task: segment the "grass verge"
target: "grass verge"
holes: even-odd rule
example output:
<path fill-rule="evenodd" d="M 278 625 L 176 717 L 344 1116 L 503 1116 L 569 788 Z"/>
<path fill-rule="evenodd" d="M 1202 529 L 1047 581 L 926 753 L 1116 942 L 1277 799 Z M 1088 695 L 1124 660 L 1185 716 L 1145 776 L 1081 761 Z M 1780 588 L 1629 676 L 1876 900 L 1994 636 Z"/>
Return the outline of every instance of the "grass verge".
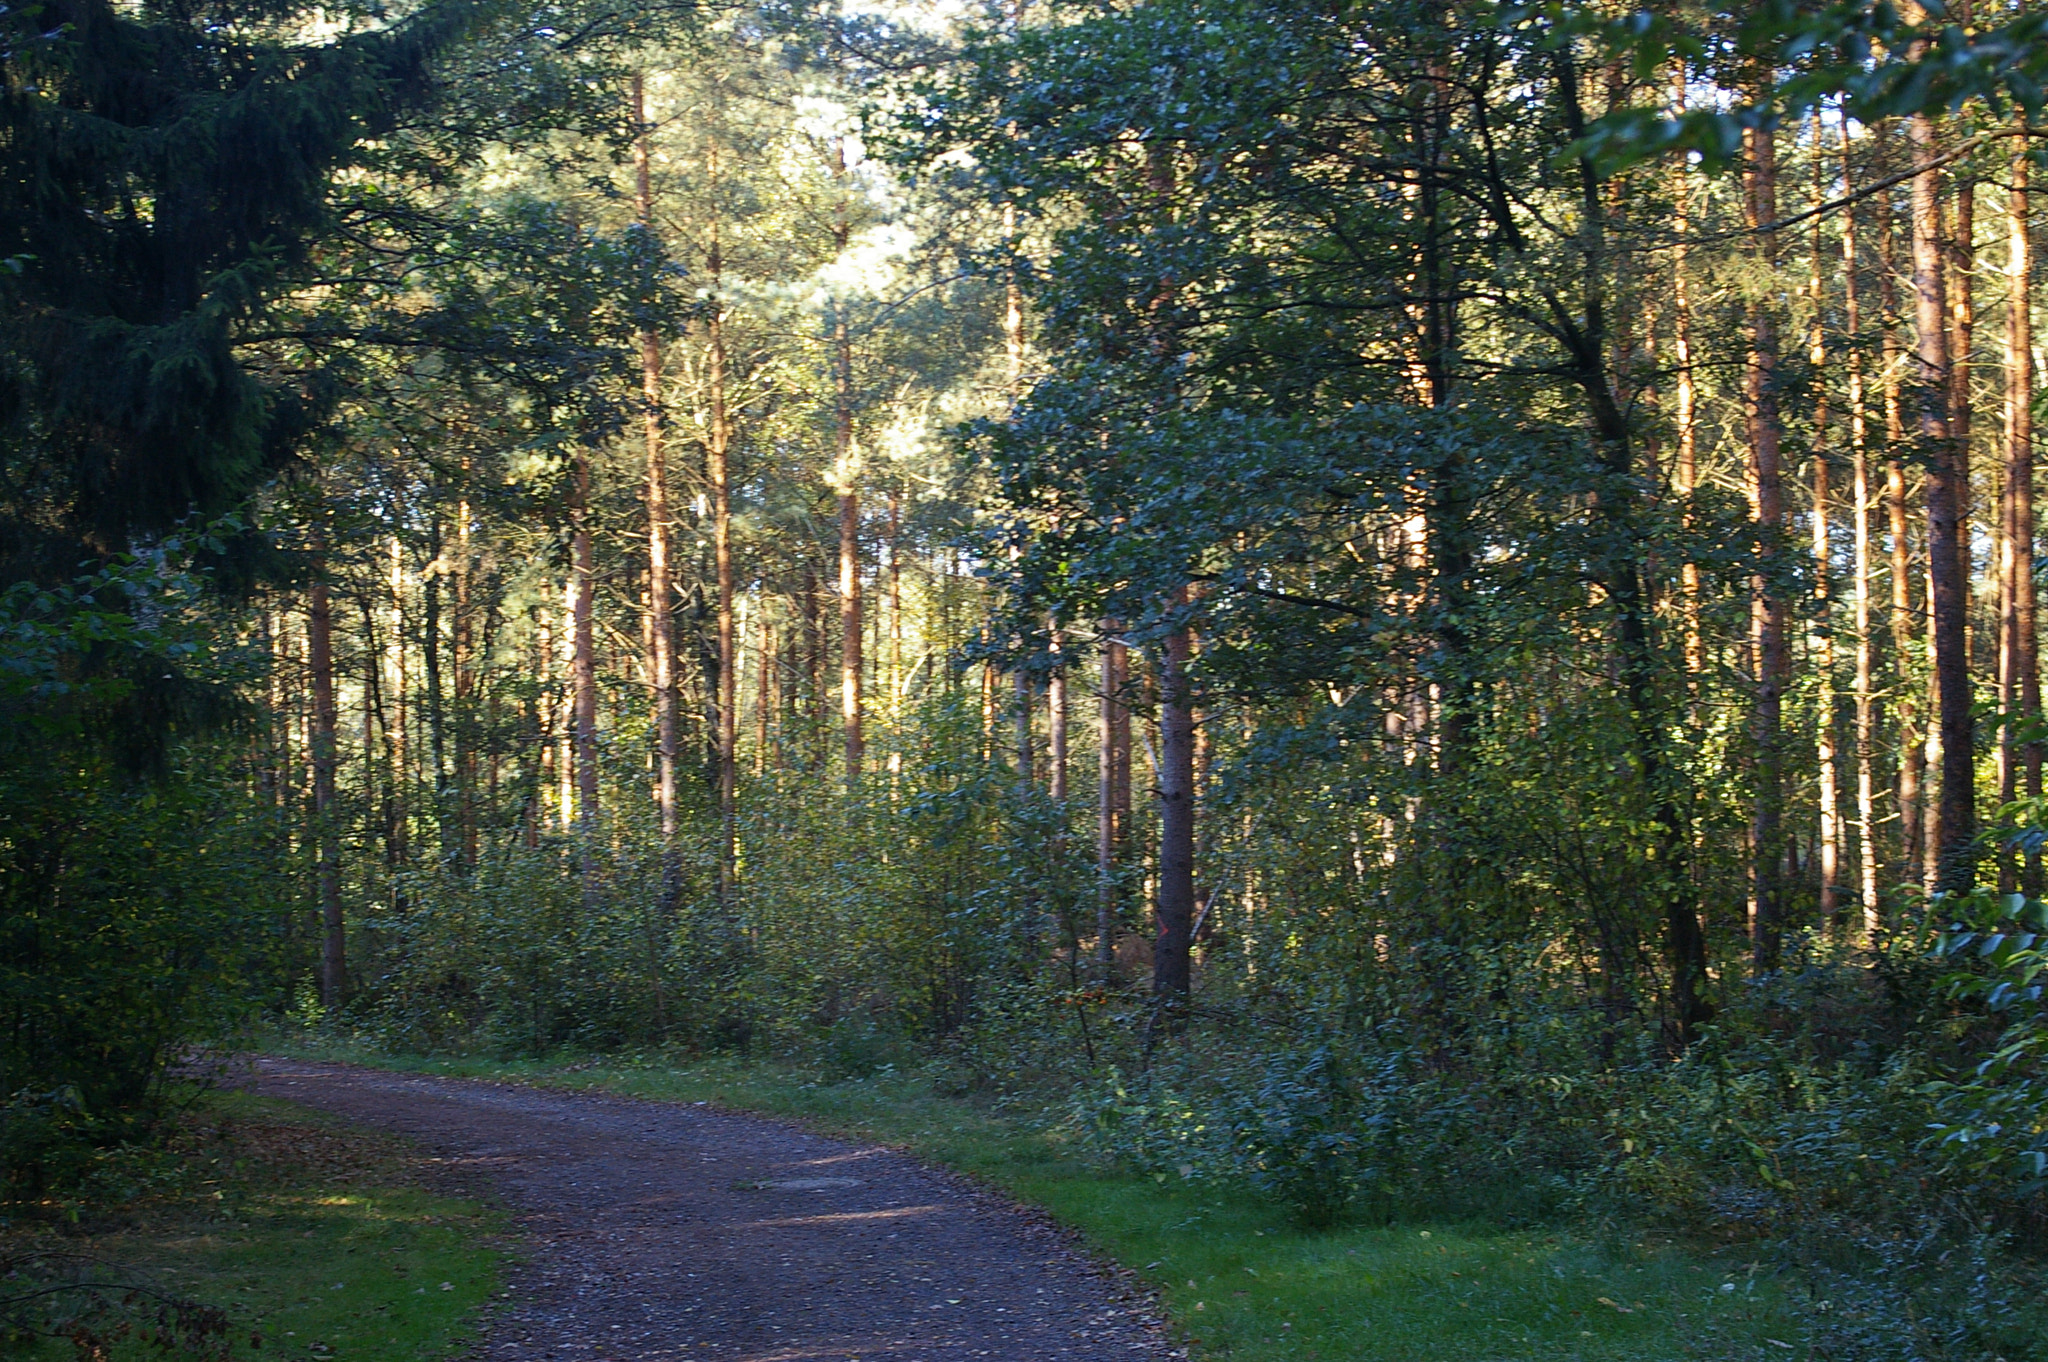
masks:
<path fill-rule="evenodd" d="M 14 1270 L 0 1285 L 0 1299 L 34 1297 L 14 1312 L 40 1339 L 16 1334 L 10 1351 L 41 1362 L 76 1356 L 115 1362 L 187 1352 L 214 1357 L 273 1357 L 298 1362 L 420 1362 L 453 1354 L 470 1339 L 475 1315 L 502 1284 L 502 1216 L 495 1208 L 437 1189 L 429 1161 L 406 1141 L 346 1126 L 289 1103 L 229 1092 L 208 1094 L 185 1115 L 175 1139 L 164 1150 L 121 1154 L 99 1180 L 101 1195 L 9 1219 L 0 1230 L 0 1259 Z"/>
<path fill-rule="evenodd" d="M 822 1132 L 892 1143 L 1044 1208 L 1106 1256 L 1143 1276 L 1196 1356 L 1243 1362 L 1411 1362 L 1450 1357 L 1465 1362 L 1664 1362 L 1802 1358 L 1811 1355 L 1795 1299 L 1755 1263 L 1641 1234 L 1605 1235 L 1424 1222 L 1303 1232 L 1278 1208 L 1246 1195 L 1106 1170 L 1081 1156 L 1058 1135 L 961 1100 L 937 1096 L 922 1078 L 890 1073 L 826 1084 L 803 1070 L 716 1058 L 679 1067 L 603 1060 L 510 1061 L 386 1056 L 345 1048 L 293 1046 L 297 1057 L 346 1060 L 411 1071 L 695 1102 L 795 1119 Z"/>

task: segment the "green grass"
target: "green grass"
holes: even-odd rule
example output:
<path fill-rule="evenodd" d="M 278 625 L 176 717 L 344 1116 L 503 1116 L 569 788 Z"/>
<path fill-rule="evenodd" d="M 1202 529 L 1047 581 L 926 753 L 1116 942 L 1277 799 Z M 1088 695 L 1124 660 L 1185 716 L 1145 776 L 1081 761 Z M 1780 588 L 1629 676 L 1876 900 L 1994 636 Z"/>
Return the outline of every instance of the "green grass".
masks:
<path fill-rule="evenodd" d="M 1245 1195 L 1102 1169 L 1046 1132 L 963 1101 L 935 1096 L 927 1082 L 895 1074 L 828 1084 L 779 1065 L 713 1060 L 675 1068 L 586 1063 L 377 1057 L 357 1051 L 298 1049 L 302 1056 L 350 1059 L 418 1072 L 488 1078 L 695 1102 L 792 1118 L 820 1131 L 894 1143 L 1049 1210 L 1105 1256 L 1135 1270 L 1157 1291 L 1172 1323 L 1198 1356 L 1245 1362 L 1306 1358 L 1318 1362 L 1469 1362 L 1570 1359 L 1598 1362 L 1805 1357 L 1804 1330 L 1789 1297 L 1752 1263 L 1639 1234 L 1602 1236 L 1447 1223 L 1300 1231 L 1280 1208 Z"/>
<path fill-rule="evenodd" d="M 496 1209 L 422 1186 L 420 1156 L 402 1141 L 351 1129 L 292 1104 L 231 1093 L 213 1095 L 194 1114 L 156 1183 L 175 1183 L 177 1191 L 92 1210 L 62 1235 L 19 1223 L 4 1238 L 8 1250 L 47 1249 L 87 1254 L 104 1264 L 99 1275 L 226 1310 L 236 1355 L 374 1362 L 416 1362 L 453 1355 L 470 1340 L 478 1310 L 502 1288 L 504 1216 Z M 166 1355 L 132 1334 L 111 1346 L 110 1362 Z M 29 1356 L 52 1359 L 72 1357 L 71 1345 L 45 1340 Z M 109 1336 L 122 1317 L 113 1314 L 94 1326 Z"/>

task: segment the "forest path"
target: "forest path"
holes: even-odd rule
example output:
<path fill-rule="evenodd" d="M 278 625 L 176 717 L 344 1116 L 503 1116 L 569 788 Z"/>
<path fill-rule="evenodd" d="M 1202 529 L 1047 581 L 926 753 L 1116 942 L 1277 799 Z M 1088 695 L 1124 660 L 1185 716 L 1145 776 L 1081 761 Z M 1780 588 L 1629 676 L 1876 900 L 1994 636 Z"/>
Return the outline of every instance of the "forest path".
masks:
<path fill-rule="evenodd" d="M 489 1316 L 476 1356 L 494 1362 L 637 1362 L 641 1359 L 704 1359 L 708 1362 L 1121 1362 L 1182 1356 L 1166 1342 L 1145 1301 L 1027 1212 L 887 1148 L 824 1138 L 776 1121 L 704 1107 L 386 1072 L 344 1065 L 261 1058 L 242 1086 L 416 1139 L 463 1173 L 483 1174 L 512 1207 L 525 1243 L 505 1307 Z"/>

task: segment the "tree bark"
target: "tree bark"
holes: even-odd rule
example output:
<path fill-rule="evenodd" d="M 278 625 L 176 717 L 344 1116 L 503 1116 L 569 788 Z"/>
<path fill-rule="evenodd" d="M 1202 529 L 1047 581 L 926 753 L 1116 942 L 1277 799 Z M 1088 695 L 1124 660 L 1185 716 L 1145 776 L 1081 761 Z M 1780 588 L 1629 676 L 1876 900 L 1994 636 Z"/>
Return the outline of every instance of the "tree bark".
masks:
<path fill-rule="evenodd" d="M 1124 824 L 1123 793 L 1129 789 L 1129 714 L 1122 701 L 1127 678 L 1127 649 L 1114 635 L 1120 625 L 1112 620 L 1106 624 L 1100 674 L 1097 852 L 1098 897 L 1097 914 L 1097 963 L 1100 982 L 1112 982 L 1119 899 L 1117 871 Z"/>
<path fill-rule="evenodd" d="M 665 460 L 665 415 L 662 348 L 658 334 L 648 328 L 639 332 L 646 467 L 645 502 L 647 521 L 649 576 L 648 596 L 649 638 L 648 672 L 654 700 L 657 813 L 663 846 L 663 900 L 671 908 L 680 887 L 680 868 L 673 845 L 678 831 L 677 796 L 678 739 L 669 504 Z M 635 72 L 629 83 L 635 132 L 633 153 L 637 216 L 642 230 L 652 239 L 656 233 L 651 165 L 651 125 L 647 116 L 644 75 Z"/>
<path fill-rule="evenodd" d="M 1189 678 L 1190 636 L 1185 626 L 1166 636 L 1160 653 L 1159 696 L 1160 763 L 1159 778 L 1160 833 L 1153 982 L 1155 1000 L 1168 1015 L 1184 1011 L 1191 987 L 1191 930 L 1194 912 L 1194 847 L 1196 818 L 1194 776 L 1195 727 Z"/>
<path fill-rule="evenodd" d="M 594 588 L 594 552 L 588 517 L 590 474 L 588 454 L 580 449 L 574 457 L 570 511 L 571 533 L 571 669 L 573 749 L 576 790 L 575 828 L 582 839 L 586 874 L 597 823 L 599 786 L 597 710 L 592 600 Z"/>
<path fill-rule="evenodd" d="M 1969 465 L 1972 422 L 1971 364 L 1975 324 L 1974 295 L 1975 257 L 1974 241 L 1975 183 L 1964 176 L 1955 181 L 1953 191 L 1955 210 L 1948 248 L 1947 298 L 1950 314 L 1948 401 L 1951 439 L 1957 462 L 1958 513 L 1958 570 L 1967 595 L 1973 572 L 1971 541 L 1971 491 Z M 1964 631 L 1965 668 L 1969 668 L 1973 643 L 1967 624 Z"/>
<path fill-rule="evenodd" d="M 1693 357 L 1689 262 L 1691 168 L 1679 157 L 1674 167 L 1672 276 L 1673 280 L 1674 411 L 1676 442 L 1672 487 L 1678 500 L 1689 549 L 1695 522 L 1698 478 L 1697 435 L 1697 386 Z M 1705 648 L 1701 620 L 1702 579 L 1700 566 L 1689 551 L 1681 567 L 1681 607 L 1683 626 L 1683 654 L 1688 692 L 1696 696 L 1705 668 Z M 1678 108 L 1685 105 L 1685 81 L 1681 70 L 1675 81 Z"/>
<path fill-rule="evenodd" d="M 477 780 L 478 770 L 476 738 L 478 732 L 475 624 L 471 589 L 473 509 L 466 495 L 457 501 L 454 552 L 447 569 L 454 593 L 451 650 L 454 690 L 455 791 L 459 840 L 459 865 L 465 870 L 474 868 L 478 858 Z M 465 484 L 472 473 L 468 457 L 461 462 Z"/>
<path fill-rule="evenodd" d="M 1963 570 L 1966 467 L 1952 433 L 1950 327 L 1945 283 L 1946 263 L 1939 209 L 1941 173 L 1935 163 L 1938 153 L 1933 121 L 1923 113 L 1908 121 L 1916 169 L 1912 184 L 1912 253 L 1916 340 L 1913 354 L 1918 441 L 1929 468 L 1926 493 L 1931 637 L 1940 745 L 1940 787 L 1933 843 L 1938 850 L 1931 889 L 1966 890 L 1974 879 L 1973 846 L 1975 835 L 1973 720 L 1966 648 L 1968 590 Z"/>
<path fill-rule="evenodd" d="M 313 701 L 310 738 L 317 890 L 322 927 L 321 994 L 323 1007 L 330 1010 L 340 1007 L 346 995 L 346 933 L 341 893 L 340 842 L 335 788 L 338 763 L 338 718 L 332 642 L 332 615 L 324 541 L 316 532 L 314 576 L 309 591 L 307 619 L 309 677 Z"/>
<path fill-rule="evenodd" d="M 2041 714 L 2036 599 L 2033 575 L 2035 535 L 2033 433 L 2032 408 L 2034 388 L 2030 294 L 2032 272 L 2028 149 L 2023 140 L 2011 159 L 2008 195 L 2007 282 L 2005 337 L 2003 560 L 2004 604 L 1999 655 L 2001 708 L 2027 725 L 2038 723 Z M 2042 748 L 2038 742 L 2016 743 L 2008 726 L 2001 741 L 2001 797 L 2010 802 L 2022 791 L 2037 798 L 2042 792 Z M 2030 858 L 2025 887 L 2030 894 L 2040 891 L 2038 858 Z"/>
<path fill-rule="evenodd" d="M 1844 285 L 1847 379 L 1853 490 L 1853 601 L 1855 640 L 1855 675 L 1854 684 L 1857 834 L 1859 856 L 1858 895 L 1864 941 L 1873 940 L 1881 925 L 1876 839 L 1875 746 L 1876 723 L 1871 587 L 1872 558 L 1871 529 L 1872 493 L 1860 293 L 1857 218 L 1853 207 L 1843 214 L 1840 248 Z M 1849 130 L 1845 119 L 1842 134 L 1843 192 L 1854 193 Z"/>
<path fill-rule="evenodd" d="M 1068 688 L 1064 657 L 1064 632 L 1055 622 L 1050 629 L 1050 645 L 1054 664 L 1048 678 L 1047 691 L 1048 726 L 1047 787 L 1049 796 L 1057 803 L 1066 799 L 1068 792 Z"/>
<path fill-rule="evenodd" d="M 392 803 L 388 816 L 391 834 L 387 857 L 393 870 L 406 866 L 409 861 L 409 802 L 407 786 L 410 771 L 409 732 L 409 679 L 406 656 L 406 618 L 404 556 L 400 539 L 392 537 L 389 585 L 391 604 L 391 638 L 394 722 L 386 734 L 391 745 Z"/>
<path fill-rule="evenodd" d="M 835 440 L 838 478 L 839 580 L 841 631 L 840 689 L 845 775 L 850 787 L 859 783 L 864 759 L 863 706 L 863 624 L 859 553 L 859 504 L 853 428 L 852 351 L 844 299 L 834 299 L 833 334 L 835 365 Z M 841 185 L 833 231 L 836 251 L 842 259 L 851 243 L 845 138 L 839 139 L 835 155 L 835 174 Z"/>
<path fill-rule="evenodd" d="M 1816 217 L 1813 225 L 1809 288 L 1812 313 L 1808 358 L 1814 397 L 1813 419 L 1811 538 L 1814 581 L 1816 700 L 1816 742 L 1819 860 L 1818 909 L 1822 930 L 1833 932 L 1838 906 L 1841 833 L 1836 717 L 1834 606 L 1830 533 L 1831 470 L 1827 446 L 1830 416 L 1827 376 L 1825 249 L 1821 218 Z M 1819 153 L 1824 141 L 1824 121 L 1815 116 L 1814 201 L 1816 208 L 1827 201 L 1823 158 Z"/>
<path fill-rule="evenodd" d="M 1886 505 L 1889 531 L 1890 617 L 1896 683 L 1893 708 L 1898 720 L 1897 800 L 1900 824 L 1900 867 L 1907 875 L 1923 862 L 1927 829 L 1924 805 L 1924 739 L 1915 687 L 1914 643 L 1920 636 L 1920 618 L 1913 605 L 1910 522 L 1904 464 L 1897 454 L 1906 444 L 1901 381 L 1905 353 L 1899 333 L 1901 318 L 1896 281 L 1898 274 L 1892 213 L 1880 213 L 1880 282 L 1882 313 L 1881 374 L 1887 448 L 1893 452 L 1886 462 Z"/>
<path fill-rule="evenodd" d="M 720 149 L 715 137 L 707 145 L 706 161 L 709 211 L 706 269 L 709 294 L 706 322 L 706 375 L 708 418 L 705 446 L 706 480 L 712 514 L 717 678 L 713 692 L 716 802 L 719 816 L 718 893 L 720 904 L 730 909 L 737 876 L 737 668 L 734 610 L 735 587 L 731 537 L 730 449 L 731 427 L 727 398 L 727 358 L 722 291 L 722 205 L 720 201 Z"/>
<path fill-rule="evenodd" d="M 1782 870 L 1786 848 L 1783 821 L 1783 692 L 1788 673 L 1785 605 L 1770 577 L 1783 527 L 1782 434 L 1777 391 L 1778 340 L 1772 304 L 1759 297 L 1747 307 L 1748 350 L 1744 370 L 1744 403 L 1750 459 L 1748 492 L 1760 569 L 1751 581 L 1751 645 L 1756 667 L 1750 731 L 1756 754 L 1751 824 L 1752 964 L 1758 974 L 1770 973 L 1779 966 L 1786 911 Z M 1770 132 L 1745 133 L 1748 154 L 1744 171 L 1746 217 L 1752 232 L 1777 219 L 1775 138 Z M 1767 277 L 1777 272 L 1778 252 L 1774 233 L 1760 232 L 1756 240 L 1759 262 Z"/>

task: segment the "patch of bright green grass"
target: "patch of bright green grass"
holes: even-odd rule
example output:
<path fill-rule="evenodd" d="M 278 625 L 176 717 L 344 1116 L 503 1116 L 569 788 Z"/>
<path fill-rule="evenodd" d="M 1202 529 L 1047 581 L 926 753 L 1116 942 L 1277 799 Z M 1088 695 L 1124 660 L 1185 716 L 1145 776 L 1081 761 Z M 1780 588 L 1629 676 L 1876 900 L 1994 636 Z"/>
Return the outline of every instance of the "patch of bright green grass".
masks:
<path fill-rule="evenodd" d="M 1045 1208 L 1107 1257 L 1136 1271 L 1155 1289 L 1177 1331 L 1199 1356 L 1243 1362 L 1566 1362 L 1665 1362 L 1806 1357 L 1805 1332 L 1788 1297 L 1756 1265 L 1634 1235 L 1619 1239 L 1468 1224 L 1358 1225 L 1304 1232 L 1280 1208 L 1242 1193 L 1103 1169 L 1048 1132 L 931 1091 L 920 1078 L 888 1073 L 828 1085 L 777 1065 L 716 1059 L 673 1068 L 566 1062 L 402 1058 L 331 1049 L 294 1048 L 302 1057 L 345 1059 L 425 1073 L 496 1079 L 717 1105 L 796 1119 L 820 1131 L 897 1144 Z"/>
<path fill-rule="evenodd" d="M 101 1210 L 82 1219 L 79 1228 L 54 1240 L 19 1226 L 7 1246 L 17 1251 L 38 1245 L 98 1259 L 101 1280 L 145 1283 L 156 1291 L 226 1310 L 235 1356 L 346 1362 L 423 1362 L 452 1355 L 473 1338 L 472 1323 L 485 1302 L 501 1289 L 503 1214 L 474 1201 L 444 1195 L 420 1183 L 420 1156 L 402 1141 L 350 1128 L 288 1103 L 228 1092 L 211 1096 L 191 1119 L 203 1131 L 179 1143 L 185 1194 Z M 107 1362 L 164 1356 L 133 1333 L 112 1343 Z M 31 1357 L 70 1358 L 74 1348 L 49 1340 Z M 122 1317 L 111 1313 L 95 1321 L 96 1330 L 111 1338 Z"/>

